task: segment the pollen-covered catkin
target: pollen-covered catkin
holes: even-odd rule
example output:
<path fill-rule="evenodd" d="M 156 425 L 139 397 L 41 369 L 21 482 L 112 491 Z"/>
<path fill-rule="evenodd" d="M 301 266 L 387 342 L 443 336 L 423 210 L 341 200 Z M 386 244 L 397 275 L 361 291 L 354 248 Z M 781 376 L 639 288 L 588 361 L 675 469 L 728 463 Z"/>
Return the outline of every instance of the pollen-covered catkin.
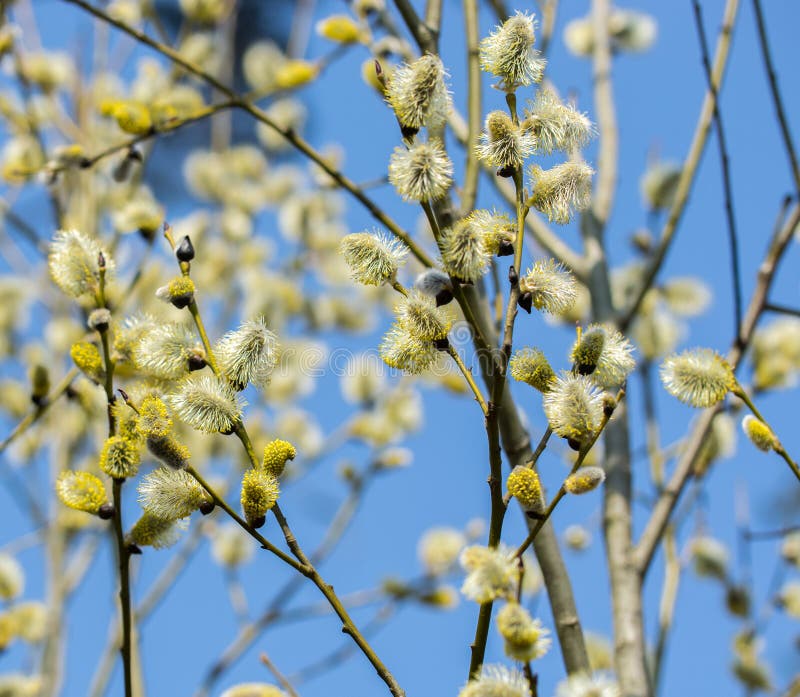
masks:
<path fill-rule="evenodd" d="M 506 484 L 508 493 L 515 498 L 525 510 L 537 510 L 543 505 L 544 501 L 543 491 L 540 479 L 536 471 L 530 467 L 520 466 L 516 466 L 508 476 Z"/>
<path fill-rule="evenodd" d="M 97 515 L 101 506 L 108 502 L 106 491 L 102 481 L 91 473 L 83 471 L 67 471 L 62 472 L 58 477 L 56 483 L 56 491 L 61 502 L 70 508 Z"/>
<path fill-rule="evenodd" d="M 497 87 L 507 92 L 512 92 L 521 86 L 526 86 L 542 81 L 546 62 L 535 48 L 535 20 L 531 14 L 517 12 L 492 32 L 490 36 L 482 40 L 480 44 L 479 62 L 481 69 L 501 78 Z"/>
<path fill-rule="evenodd" d="M 245 472 L 242 482 L 241 497 L 242 509 L 249 524 L 258 528 L 263 522 L 263 516 L 274 506 L 278 499 L 280 491 L 278 480 L 273 474 L 261 469 L 250 469 Z"/>
<path fill-rule="evenodd" d="M 537 348 L 526 348 L 516 352 L 510 360 L 509 367 L 511 375 L 514 379 L 528 384 L 543 393 L 549 390 L 556 378 L 555 373 L 543 352 Z"/>
<path fill-rule="evenodd" d="M 666 390 L 682 402 L 694 407 L 706 408 L 719 403 L 734 387 L 736 383 L 733 372 L 727 361 L 711 349 L 703 348 L 688 350 L 680 354 L 669 356 L 661 366 L 660 375 Z"/>
<path fill-rule="evenodd" d="M 452 183 L 453 165 L 440 139 L 432 139 L 428 142 L 416 140 L 409 148 L 399 147 L 394 150 L 389 165 L 389 181 L 405 201 L 424 201 L 441 199 L 450 187 Z"/>
<path fill-rule="evenodd" d="M 284 440 L 276 439 L 267 444 L 264 449 L 262 464 L 264 470 L 275 477 L 280 477 L 288 460 L 293 460 L 296 456 L 296 449 L 292 444 Z"/>
<path fill-rule="evenodd" d="M 213 352 L 217 359 L 220 368 L 236 390 L 241 391 L 250 383 L 257 386 L 267 385 L 270 376 L 278 361 L 278 346 L 277 337 L 269 330 L 263 317 L 243 323 L 237 330 L 228 333 L 217 342 Z"/>
<path fill-rule="evenodd" d="M 121 435 L 114 435 L 107 439 L 101 451 L 99 466 L 102 471 L 111 477 L 117 479 L 123 479 L 135 476 L 139 469 L 140 459 L 139 447 L 137 443 Z"/>

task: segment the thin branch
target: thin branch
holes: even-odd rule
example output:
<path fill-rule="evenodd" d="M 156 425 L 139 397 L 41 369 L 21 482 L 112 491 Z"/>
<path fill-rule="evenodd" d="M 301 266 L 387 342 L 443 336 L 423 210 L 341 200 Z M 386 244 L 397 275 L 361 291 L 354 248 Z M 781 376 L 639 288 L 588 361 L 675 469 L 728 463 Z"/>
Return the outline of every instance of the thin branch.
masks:
<path fill-rule="evenodd" d="M 739 0 L 727 0 L 723 15 L 722 25 L 717 43 L 712 74 L 713 91 L 708 89 L 705 96 L 689 151 L 683 165 L 674 200 L 661 233 L 658 244 L 651 257 L 640 286 L 630 306 L 624 309 L 618 323 L 620 329 L 624 332 L 638 312 L 641 303 L 654 281 L 672 244 L 679 223 L 685 210 L 690 194 L 708 138 L 716 102 L 715 94 L 719 91 L 728 61 L 732 38 L 733 30 L 739 7 Z"/>
<path fill-rule="evenodd" d="M 800 308 L 795 308 L 778 304 L 772 303 L 766 303 L 764 307 L 765 311 L 797 317 L 800 317 Z"/>
<path fill-rule="evenodd" d="M 789 128 L 789 123 L 778 84 L 777 77 L 772 59 L 766 27 L 760 0 L 753 0 L 753 6 L 756 19 L 760 47 L 768 79 L 772 99 L 778 120 L 785 149 L 788 157 L 797 193 L 800 197 L 800 164 Z"/>
<path fill-rule="evenodd" d="M 477 0 L 463 0 L 463 7 L 467 48 L 467 116 L 466 161 L 464 178 L 461 192 L 460 211 L 462 215 L 466 215 L 475 207 L 481 164 L 475 152 L 481 127 L 481 76 L 479 62 L 479 33 Z"/>
<path fill-rule="evenodd" d="M 408 234 L 376 204 L 352 181 L 336 169 L 318 152 L 292 129 L 282 128 L 264 111 L 247 100 L 212 75 L 202 70 L 171 48 L 157 41 L 135 28 L 110 16 L 105 12 L 84 0 L 61 0 L 75 5 L 124 32 L 168 58 L 173 62 L 218 90 L 230 99 L 234 107 L 240 109 L 278 133 L 295 148 L 320 167 L 344 189 L 357 199 L 369 212 L 391 232 L 408 246 L 413 255 L 426 267 L 435 266 L 433 261 L 411 238 Z"/>
<path fill-rule="evenodd" d="M 438 37 L 432 32 L 430 27 L 419 17 L 410 0 L 395 0 L 395 4 L 412 36 L 422 52 L 437 53 L 437 47 Z"/>
<path fill-rule="evenodd" d="M 692 0 L 695 22 L 699 40 L 703 67 L 709 90 L 713 96 L 713 118 L 718 138 L 723 184 L 728 235 L 731 258 L 731 269 L 733 289 L 735 336 L 740 336 L 742 314 L 742 295 L 738 237 L 735 217 L 733 207 L 733 198 L 729 156 L 726 137 L 719 102 L 719 95 L 713 80 L 709 57 L 707 40 L 702 18 L 702 10 L 698 0 Z"/>
<path fill-rule="evenodd" d="M 259 657 L 259 659 L 267 668 L 272 674 L 280 685 L 286 690 L 291 697 L 300 697 L 290 681 L 286 677 L 269 658 L 266 653 L 262 651 Z"/>
<path fill-rule="evenodd" d="M 714 417 L 720 406 L 703 411 L 687 441 L 686 447 L 674 470 L 671 478 L 655 505 L 642 534 L 632 553 L 632 562 L 642 577 L 646 574 L 667 524 L 693 470 L 695 461 L 704 443 Z M 774 236 L 764 260 L 759 269 L 757 283 L 742 325 L 741 341 L 734 341 L 727 357 L 729 364 L 736 370 L 746 349 L 750 342 L 762 313 L 780 261 L 793 237 L 795 228 L 800 222 L 800 205 L 796 204 L 782 226 Z"/>

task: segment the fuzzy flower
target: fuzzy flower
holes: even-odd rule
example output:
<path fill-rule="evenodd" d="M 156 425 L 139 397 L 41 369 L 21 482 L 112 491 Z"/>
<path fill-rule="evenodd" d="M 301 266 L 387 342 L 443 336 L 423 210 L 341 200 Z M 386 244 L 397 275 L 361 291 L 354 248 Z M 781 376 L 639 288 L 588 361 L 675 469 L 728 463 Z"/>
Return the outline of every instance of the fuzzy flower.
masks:
<path fill-rule="evenodd" d="M 408 248 L 401 242 L 380 232 L 361 232 L 347 235 L 342 240 L 339 247 L 340 253 L 350 269 L 351 277 L 356 281 L 365 285 L 373 285 L 377 286 L 394 280 L 399 267 L 404 264 L 408 253 Z"/>
<path fill-rule="evenodd" d="M 576 674 L 559 683 L 556 689 L 556 697 L 621 697 L 621 692 L 619 687 L 613 679 L 605 675 L 596 673 L 595 675 Z"/>
<path fill-rule="evenodd" d="M 483 665 L 480 677 L 467 683 L 459 692 L 458 697 L 528 697 L 530 693 L 527 679 L 521 672 L 514 669 L 510 669 L 502 665 Z"/>
<path fill-rule="evenodd" d="M 533 307 L 551 314 L 561 314 L 572 308 L 578 296 L 577 282 L 571 273 L 553 259 L 539 259 L 519 281 L 521 293 L 531 293 Z"/>
<path fill-rule="evenodd" d="M 0 599 L 7 601 L 12 600 L 22 594 L 25 584 L 25 575 L 22 567 L 14 557 L 4 552 L 0 552 Z"/>
<path fill-rule="evenodd" d="M 673 355 L 664 360 L 660 371 L 661 379 L 667 391 L 682 402 L 694 407 L 709 407 L 721 402 L 736 383 L 732 369 L 725 359 L 711 349 L 700 348 Z"/>
<path fill-rule="evenodd" d="M 514 584 L 518 576 L 517 562 L 505 546 L 494 548 L 475 545 L 465 548 L 460 556 L 460 562 L 467 574 L 461 590 L 466 597 L 479 603 L 483 603 L 503 597 L 508 597 L 512 594 Z"/>
<path fill-rule="evenodd" d="M 436 361 L 437 352 L 432 342 L 420 340 L 414 336 L 404 327 L 399 324 L 395 323 L 383 338 L 379 348 L 380 355 L 384 362 L 391 367 L 413 374 L 419 374 L 432 365 Z"/>
<path fill-rule="evenodd" d="M 146 330 L 132 348 L 132 358 L 137 368 L 144 373 L 153 377 L 166 380 L 176 380 L 188 372 L 193 361 L 206 357 L 193 331 L 187 325 L 172 323 L 163 323 Z"/>
<path fill-rule="evenodd" d="M 242 509 L 248 522 L 255 527 L 259 527 L 263 522 L 263 516 L 274 506 L 278 499 L 280 491 L 278 480 L 273 474 L 261 469 L 250 469 L 243 475 L 241 494 L 241 501 Z"/>
<path fill-rule="evenodd" d="M 264 449 L 262 464 L 262 468 L 268 473 L 278 478 L 283 472 L 287 461 L 292 460 L 296 457 L 296 448 L 290 443 L 284 440 L 276 439 L 267 444 Z"/>
<path fill-rule="evenodd" d="M 548 87 L 543 87 L 538 90 L 534 103 L 525 112 L 526 117 L 522 124 L 522 128 L 530 131 L 536 137 L 536 149 L 538 153 L 551 154 L 555 149 L 568 153 L 582 148 L 589 142 L 594 132 L 592 124 L 586 115 L 576 110 L 573 106 L 562 103 L 554 91 Z"/>
<path fill-rule="evenodd" d="M 516 238 L 516 227 L 506 214 L 499 213 L 493 210 L 479 209 L 470 213 L 466 218 L 479 229 L 483 237 L 484 247 L 489 254 L 503 256 L 513 253 L 513 248 Z"/>
<path fill-rule="evenodd" d="M 712 298 L 712 292 L 705 283 L 699 279 L 690 277 L 677 277 L 666 281 L 660 289 L 660 294 L 669 309 L 678 316 L 691 317 L 702 314 L 708 307 Z"/>
<path fill-rule="evenodd" d="M 446 71 L 438 56 L 426 54 L 410 64 L 404 64 L 396 68 L 391 74 L 388 84 L 386 98 L 396 115 L 404 131 L 410 134 L 415 133 L 424 126 L 435 129 L 444 124 L 450 107 L 450 100 L 445 81 Z"/>
<path fill-rule="evenodd" d="M 531 14 L 517 12 L 514 16 L 510 17 L 489 36 L 480 42 L 480 68 L 500 78 L 498 87 L 507 92 L 513 92 L 520 86 L 527 86 L 542 80 L 546 62 L 534 47 L 536 22 Z"/>
<path fill-rule="evenodd" d="M 160 518 L 148 512 L 144 512 L 142 516 L 138 519 L 129 532 L 126 538 L 128 543 L 138 546 L 150 546 L 156 549 L 163 549 L 174 545 L 188 525 L 188 521 L 184 519 L 174 520 Z"/>
<path fill-rule="evenodd" d="M 434 300 L 418 291 L 413 290 L 401 302 L 396 308 L 397 323 L 413 337 L 421 341 L 434 341 L 446 338 L 453 319 L 447 315 L 444 309 L 437 307 Z"/>
<path fill-rule="evenodd" d="M 277 363 L 277 338 L 267 327 L 263 316 L 244 323 L 236 330 L 228 333 L 216 344 L 214 351 L 221 369 L 237 391 L 243 390 L 249 382 L 257 386 L 263 386 L 269 381 L 269 377 Z"/>
<path fill-rule="evenodd" d="M 453 165 L 439 139 L 433 139 L 426 143 L 418 140 L 410 148 L 396 147 L 391 157 L 389 167 L 389 180 L 405 201 L 424 201 L 441 199 L 452 184 Z"/>
<path fill-rule="evenodd" d="M 512 121 L 511 117 L 506 112 L 497 110 L 489 113 L 486 118 L 484 130 L 481 134 L 479 143 L 476 147 L 476 156 L 490 166 L 501 168 L 516 168 L 522 166 L 525 159 L 534 152 L 536 145 L 535 136 L 530 132 L 522 129 Z"/>
<path fill-rule="evenodd" d="M 551 641 L 548 637 L 549 631 L 542 626 L 540 620 L 532 618 L 526 609 L 515 602 L 509 602 L 499 611 L 496 619 L 498 631 L 505 640 L 505 652 L 508 657 L 514 660 L 525 662 L 537 659 L 544 655 L 550 648 Z"/>
<path fill-rule="evenodd" d="M 51 277 L 63 292 L 72 297 L 76 298 L 88 293 L 95 294 L 99 291 L 100 275 L 99 257 L 102 253 L 105 263 L 105 276 L 107 280 L 114 270 L 114 261 L 96 239 L 76 230 L 60 230 L 56 234 L 51 246 L 48 260 Z"/>
<path fill-rule="evenodd" d="M 537 165 L 531 166 L 530 173 L 533 184 L 529 205 L 546 214 L 551 222 L 565 224 L 570 221 L 574 212 L 584 210 L 589 206 L 591 198 L 591 178 L 594 170 L 583 162 L 567 162 L 555 166 L 547 171 Z"/>
<path fill-rule="evenodd" d="M 195 289 L 195 285 L 190 277 L 181 275 L 174 278 L 167 284 L 157 289 L 156 296 L 162 301 L 170 303 L 179 309 L 187 307 L 194 299 Z"/>
<path fill-rule="evenodd" d="M 768 425 L 752 415 L 746 415 L 742 421 L 742 429 L 750 441 L 759 449 L 765 452 L 778 449 L 780 444 L 777 438 Z"/>
<path fill-rule="evenodd" d="M 102 332 L 107 330 L 111 322 L 111 312 L 106 308 L 95 308 L 89 315 L 87 319 L 87 326 L 90 330 L 95 331 Z"/>
<path fill-rule="evenodd" d="M 212 501 L 210 496 L 194 477 L 182 469 L 175 469 L 163 467 L 158 467 L 144 477 L 138 486 L 139 502 L 145 511 L 155 517 L 167 520 L 175 520 L 187 517 L 202 506 Z"/>
<path fill-rule="evenodd" d="M 458 221 L 450 228 L 443 231 L 441 243 L 442 264 L 449 275 L 462 281 L 469 282 L 476 282 L 487 272 L 491 259 L 491 254 L 487 249 L 481 229 L 474 221 L 468 217 Z"/>
<path fill-rule="evenodd" d="M 56 491 L 61 502 L 70 508 L 94 514 L 98 513 L 101 506 L 108 502 L 106 491 L 102 481 L 97 477 L 89 472 L 64 470 L 58 477 L 56 483 Z"/>
<path fill-rule="evenodd" d="M 231 432 L 242 415 L 242 402 L 230 385 L 213 376 L 188 376 L 180 385 L 177 392 L 170 396 L 169 401 L 176 414 L 186 423 L 196 429 L 206 433 Z"/>
<path fill-rule="evenodd" d="M 535 510 L 541 507 L 544 501 L 542 486 L 538 473 L 533 468 L 522 466 L 516 466 L 508 476 L 506 484 L 509 495 L 517 499 L 521 506 L 526 510 Z"/>
<path fill-rule="evenodd" d="M 584 444 L 598 431 L 603 418 L 603 396 L 589 377 L 563 372 L 556 379 L 550 391 L 545 393 L 543 401 L 545 414 L 553 431 L 560 436 Z"/>
<path fill-rule="evenodd" d="M 543 352 L 537 348 L 525 348 L 515 353 L 510 360 L 509 366 L 511 375 L 514 379 L 528 384 L 543 393 L 549 390 L 556 378 L 555 374 Z"/>
<path fill-rule="evenodd" d="M 418 557 L 427 573 L 431 575 L 441 575 L 451 570 L 458 558 L 467 541 L 463 533 L 453 528 L 432 528 L 424 533 L 420 539 L 417 548 Z"/>
<path fill-rule="evenodd" d="M 635 368 L 635 361 L 632 356 L 633 348 L 629 341 L 617 330 L 597 324 L 593 324 L 583 331 L 580 338 L 573 346 L 570 357 L 581 375 L 592 375 L 592 380 L 599 386 L 605 388 L 615 387 L 623 383 L 627 376 Z"/>
<path fill-rule="evenodd" d="M 605 473 L 602 468 L 595 466 L 584 466 L 574 473 L 569 475 L 564 482 L 564 488 L 568 493 L 577 495 L 587 493 L 597 488 L 605 479 Z"/>
<path fill-rule="evenodd" d="M 135 442 L 120 435 L 115 435 L 107 439 L 101 451 L 99 466 L 102 471 L 111 477 L 117 479 L 123 479 L 135 476 L 138 471 L 140 460 L 139 448 Z"/>

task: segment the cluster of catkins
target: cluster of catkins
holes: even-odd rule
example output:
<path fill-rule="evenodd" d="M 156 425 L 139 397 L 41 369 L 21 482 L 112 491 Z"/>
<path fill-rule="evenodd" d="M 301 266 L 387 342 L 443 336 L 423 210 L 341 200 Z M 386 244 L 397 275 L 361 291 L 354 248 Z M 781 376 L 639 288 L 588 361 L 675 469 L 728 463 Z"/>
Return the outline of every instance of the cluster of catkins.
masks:
<path fill-rule="evenodd" d="M 199 432 L 230 434 L 242 429 L 243 401 L 239 394 L 249 385 L 265 386 L 277 362 L 277 339 L 260 316 L 221 337 L 211 348 L 186 324 L 159 321 L 141 314 L 116 322 L 106 304 L 106 289 L 113 280 L 115 262 L 97 240 L 77 230 L 59 231 L 51 246 L 49 261 L 51 276 L 60 289 L 75 299 L 89 297 L 96 306 L 88 315 L 88 337 L 74 344 L 70 353 L 75 365 L 91 380 L 106 387 L 108 396 L 113 397 L 110 371 L 139 378 L 109 406 L 109 434 L 100 451 L 97 472 L 64 470 L 55 483 L 60 500 L 68 507 L 107 518 L 116 515 L 100 473 L 117 482 L 136 477 L 145 452 L 161 465 L 139 479 L 138 492 L 144 513 L 125 535 L 130 550 L 135 551 L 142 546 L 165 547 L 173 543 L 193 511 L 208 514 L 216 502 L 192 469 L 189 449 L 179 440 L 173 417 Z M 279 494 L 279 478 L 287 461 L 295 457 L 295 447 L 284 440 L 274 440 L 265 447 L 262 465 L 248 469 L 242 479 L 241 506 L 248 523 L 255 528 L 263 524 L 265 513 L 275 505 Z M 182 272 L 156 291 L 157 297 L 196 316 L 195 287 L 189 273 L 195 251 L 188 237 L 184 237 L 174 250 Z"/>

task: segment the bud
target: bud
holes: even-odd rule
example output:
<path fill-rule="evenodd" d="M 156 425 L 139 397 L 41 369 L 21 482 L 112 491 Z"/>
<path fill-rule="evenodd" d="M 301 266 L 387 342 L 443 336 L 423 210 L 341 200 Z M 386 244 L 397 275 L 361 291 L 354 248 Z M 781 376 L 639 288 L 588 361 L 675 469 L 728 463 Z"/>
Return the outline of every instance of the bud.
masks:
<path fill-rule="evenodd" d="M 127 133 L 134 135 L 144 135 L 153 131 L 153 123 L 149 109 L 145 104 L 130 101 L 114 103 L 110 109 L 110 114 L 115 120 L 120 129 Z"/>
<path fill-rule="evenodd" d="M 43 405 L 50 390 L 49 370 L 43 365 L 38 363 L 31 368 L 30 375 L 31 392 L 30 394 L 31 400 L 35 405 L 39 406 Z"/>
<path fill-rule="evenodd" d="M 181 262 L 189 262 L 193 260 L 195 256 L 195 251 L 191 241 L 188 235 L 184 236 L 179 244 L 176 248 L 175 252 L 177 259 Z"/>
<path fill-rule="evenodd" d="M 111 312 L 106 308 L 97 308 L 91 312 L 87 320 L 87 325 L 90 330 L 97 331 L 101 333 L 108 330 L 111 320 Z"/>
<path fill-rule="evenodd" d="M 780 449 L 780 443 L 768 425 L 752 415 L 746 415 L 742 421 L 742 429 L 750 441 L 760 450 L 767 452 Z"/>
<path fill-rule="evenodd" d="M 526 609 L 515 602 L 509 602 L 498 612 L 496 620 L 498 630 L 505 641 L 504 649 L 507 656 L 514 660 L 527 662 L 541 657 L 550 649 L 551 641 L 548 637 L 549 631 L 544 628 L 538 619 L 534 620 Z"/>
<path fill-rule="evenodd" d="M 576 472 L 568 476 L 564 483 L 564 487 L 567 492 L 571 494 L 582 494 L 590 492 L 597 488 L 605 479 L 605 473 L 602 468 L 593 466 L 587 466 L 581 468 Z"/>

